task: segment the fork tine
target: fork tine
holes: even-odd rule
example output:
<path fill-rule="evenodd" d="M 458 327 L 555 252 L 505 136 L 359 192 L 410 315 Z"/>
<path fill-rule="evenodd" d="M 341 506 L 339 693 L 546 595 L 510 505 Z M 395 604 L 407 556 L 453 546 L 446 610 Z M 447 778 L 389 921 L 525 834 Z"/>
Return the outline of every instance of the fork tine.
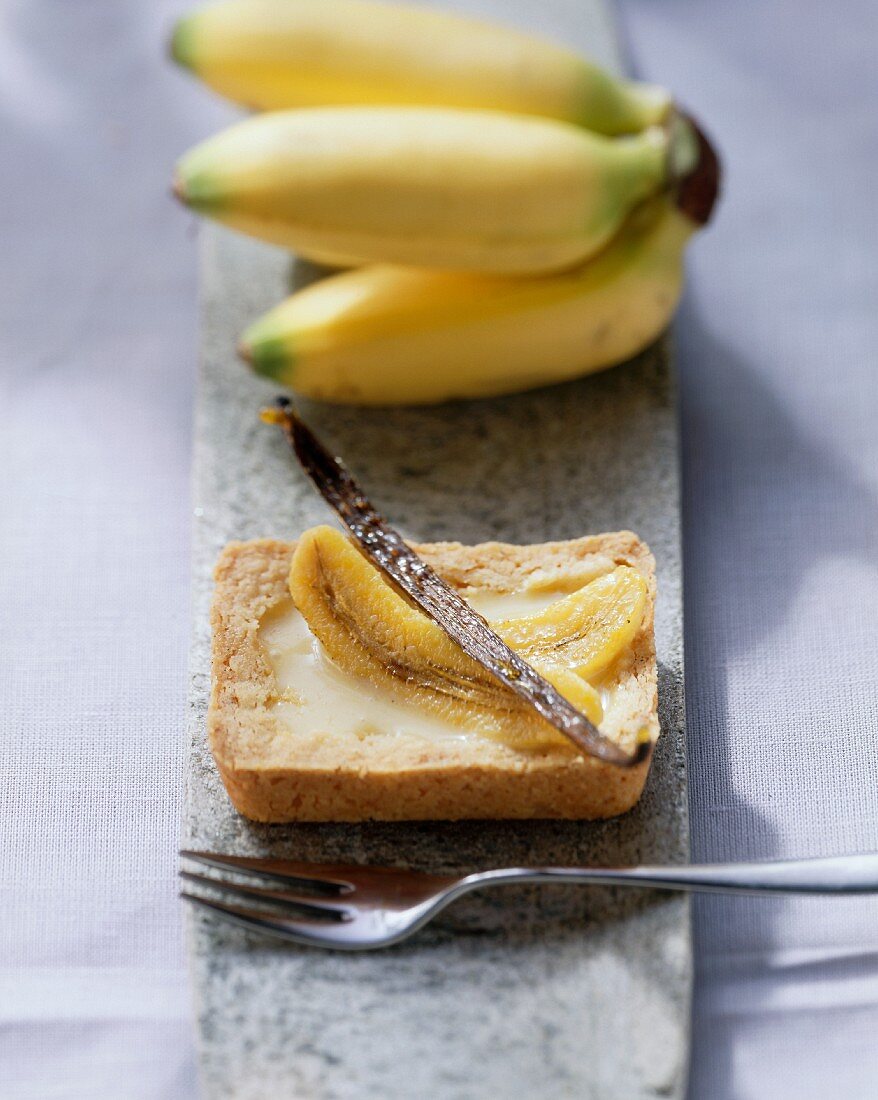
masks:
<path fill-rule="evenodd" d="M 346 937 L 343 930 L 349 927 L 350 922 L 328 921 L 319 918 L 295 920 L 285 917 L 273 915 L 265 911 L 215 901 L 182 891 L 179 896 L 197 907 L 220 914 L 248 929 L 276 936 L 301 945 L 352 950 L 363 946 Z"/>
<path fill-rule="evenodd" d="M 348 876 L 359 869 L 353 866 L 322 864 L 282 860 L 270 858 L 248 857 L 191 850 L 181 850 L 179 856 L 218 868 L 266 876 L 307 886 L 317 890 L 334 894 L 352 892 L 356 887 Z"/>
<path fill-rule="evenodd" d="M 181 870 L 178 876 L 187 881 L 236 895 L 264 899 L 270 901 L 293 905 L 300 909 L 304 909 L 313 915 L 339 919 L 350 919 L 350 910 L 346 904 L 332 896 L 324 896 L 301 893 L 290 890 L 274 890 L 251 885 L 231 882 L 199 874 Z"/>

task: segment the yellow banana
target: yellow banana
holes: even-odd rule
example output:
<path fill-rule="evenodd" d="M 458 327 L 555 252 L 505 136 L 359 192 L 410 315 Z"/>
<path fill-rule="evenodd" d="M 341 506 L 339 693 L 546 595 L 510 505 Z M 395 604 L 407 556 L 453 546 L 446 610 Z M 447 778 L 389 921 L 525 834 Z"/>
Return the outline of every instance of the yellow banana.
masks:
<path fill-rule="evenodd" d="M 665 196 L 638 210 L 602 254 L 575 270 L 543 278 L 513 279 L 434 273 L 390 266 L 373 266 L 332 276 L 295 294 L 258 320 L 245 332 L 239 350 L 256 370 L 307 397 L 335 403 L 373 405 L 426 404 L 514 392 L 561 381 L 609 367 L 637 354 L 661 333 L 672 316 L 681 290 L 684 246 L 698 225 Z"/>
<path fill-rule="evenodd" d="M 657 127 L 629 137 L 607 138 L 555 121 L 487 112 L 432 108 L 315 108 L 258 115 L 197 146 L 179 163 L 175 188 L 183 202 L 231 227 L 306 255 L 341 256 L 353 260 L 505 274 L 543 273 L 572 266 L 598 251 L 616 232 L 634 206 L 666 184 L 672 163 L 670 129 Z"/>
<path fill-rule="evenodd" d="M 453 14 L 370 0 L 228 0 L 205 7 L 177 23 L 172 40 L 172 56 L 216 91 L 247 106 L 260 109 L 351 104 L 447 106 L 488 109 L 557 118 L 606 134 L 635 132 L 664 119 L 671 102 L 666 91 L 656 87 L 620 81 L 573 52 L 529 35 Z"/>

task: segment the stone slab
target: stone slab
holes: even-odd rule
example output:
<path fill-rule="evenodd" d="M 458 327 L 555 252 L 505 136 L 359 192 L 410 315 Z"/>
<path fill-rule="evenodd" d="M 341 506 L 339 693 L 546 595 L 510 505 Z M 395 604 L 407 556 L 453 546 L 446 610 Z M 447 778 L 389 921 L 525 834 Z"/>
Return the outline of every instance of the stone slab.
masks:
<path fill-rule="evenodd" d="M 633 813 L 607 823 L 531 822 L 257 826 L 239 817 L 229 803 L 205 742 L 205 714 L 209 688 L 209 609 L 212 565 L 225 541 L 265 536 L 291 538 L 329 515 L 277 436 L 258 421 L 257 410 L 276 390 L 245 372 L 233 352 L 244 324 L 315 273 L 276 250 L 208 225 L 202 235 L 203 344 L 196 427 L 193 645 L 184 844 L 244 854 L 294 855 L 306 859 L 405 863 L 438 871 L 527 863 L 685 862 L 688 858 L 679 533 L 678 424 L 667 340 L 622 368 L 581 381 L 516 397 L 415 410 L 358 410 L 303 405 L 306 416 L 356 472 L 379 507 L 412 539 L 535 542 L 630 527 L 648 541 L 657 557 L 659 585 L 657 620 L 662 736 L 643 800 Z M 495 1098 L 605 1100 L 684 1095 L 688 1052 L 691 957 L 689 904 L 683 896 L 563 887 L 511 888 L 465 899 L 407 945 L 379 953 L 347 955 L 283 946 L 207 916 L 189 914 L 189 932 L 204 1095 L 211 1100 L 404 1100 L 491 1100 Z M 609 9 L 598 0 L 557 0 L 526 6 L 523 0 L 470 0 L 460 9 L 495 15 L 562 37 L 614 69 L 622 66 Z"/>

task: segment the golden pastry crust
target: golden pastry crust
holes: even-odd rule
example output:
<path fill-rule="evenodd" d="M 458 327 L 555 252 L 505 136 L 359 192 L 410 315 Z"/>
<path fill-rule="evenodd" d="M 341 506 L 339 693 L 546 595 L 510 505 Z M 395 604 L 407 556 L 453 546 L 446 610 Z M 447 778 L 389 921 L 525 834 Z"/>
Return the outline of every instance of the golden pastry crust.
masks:
<path fill-rule="evenodd" d="M 277 684 L 258 637 L 261 618 L 290 598 L 287 581 L 294 544 L 267 539 L 227 545 L 218 561 L 211 619 L 213 632 L 212 693 L 207 722 L 211 749 L 231 800 L 241 814 L 261 822 L 537 818 L 595 819 L 613 816 L 629 810 L 641 795 L 649 763 L 627 771 L 578 754 L 572 745 L 526 752 L 487 738 L 450 739 L 447 743 L 395 736 L 316 733 L 298 736 L 272 712 Z M 564 593 L 623 563 L 637 568 L 648 581 L 650 602 L 627 657 L 614 668 L 614 715 L 601 726 L 604 732 L 629 748 L 643 728 L 658 738 L 656 670 L 653 622 L 655 591 L 654 560 L 646 545 L 630 532 L 620 532 L 525 547 L 491 542 L 475 546 L 447 543 L 415 545 L 415 550 L 453 586 L 508 592 L 528 587 Z"/>

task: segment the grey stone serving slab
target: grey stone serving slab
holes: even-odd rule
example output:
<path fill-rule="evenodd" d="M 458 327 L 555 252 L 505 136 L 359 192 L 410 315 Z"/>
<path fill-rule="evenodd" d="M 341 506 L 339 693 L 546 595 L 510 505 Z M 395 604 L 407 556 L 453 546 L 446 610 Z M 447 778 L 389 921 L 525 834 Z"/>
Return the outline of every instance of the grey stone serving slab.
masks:
<path fill-rule="evenodd" d="M 194 577 L 195 610 L 184 843 L 189 847 L 310 859 L 404 864 L 439 871 L 507 865 L 688 861 L 688 827 L 685 762 L 677 452 L 678 424 L 666 342 L 624 367 L 579 382 L 504 399 L 417 410 L 358 410 L 304 405 L 305 415 L 357 473 L 380 508 L 412 539 L 429 540 L 540 542 L 629 527 L 649 542 L 657 558 L 659 585 L 657 620 L 662 736 L 644 797 L 634 812 L 608 823 L 526 822 L 257 826 L 239 817 L 228 802 L 205 741 L 205 717 L 209 687 L 211 569 L 224 542 L 263 536 L 292 537 L 330 515 L 293 463 L 278 433 L 259 423 L 257 411 L 276 391 L 244 370 L 233 351 L 244 325 L 313 274 L 281 252 L 208 226 L 202 234 L 203 346 L 196 429 Z M 189 927 L 203 1090 L 208 1100 L 403 1100 L 458 1100 L 677 1097 L 685 1093 L 691 969 L 689 905 L 683 896 L 563 887 L 507 889 L 465 899 L 408 944 L 382 952 L 350 956 L 282 945 L 193 912 Z M 460 9 L 493 15 L 557 36 L 618 71 L 621 62 L 608 8 L 598 0 L 471 1 Z"/>

